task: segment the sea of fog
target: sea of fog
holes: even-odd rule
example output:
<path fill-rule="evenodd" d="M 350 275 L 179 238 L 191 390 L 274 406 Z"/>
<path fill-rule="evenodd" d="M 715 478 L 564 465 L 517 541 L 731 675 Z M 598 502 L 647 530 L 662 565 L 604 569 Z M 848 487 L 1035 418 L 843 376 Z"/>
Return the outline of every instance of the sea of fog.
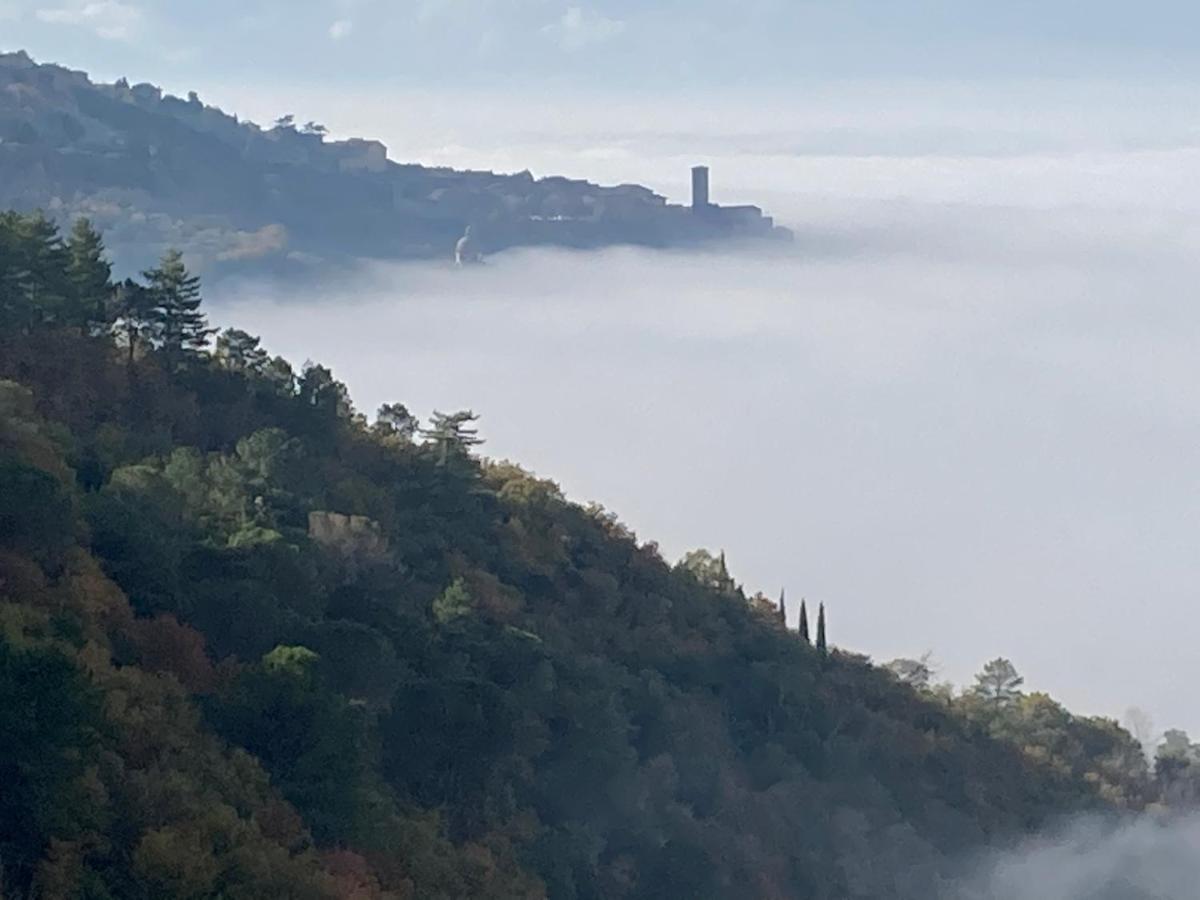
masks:
<path fill-rule="evenodd" d="M 422 95 L 346 98 L 216 92 L 238 111 L 292 111 L 328 122 L 339 133 L 381 134 L 399 159 L 646 182 L 682 200 L 688 165 L 709 163 L 717 202 L 759 202 L 797 231 L 795 246 L 759 252 L 521 251 L 498 255 L 473 272 L 438 264 L 364 264 L 354 277 L 308 291 L 266 283 L 225 283 L 212 289 L 214 319 L 259 333 L 270 351 L 329 364 L 365 412 L 397 399 L 419 414 L 468 407 L 479 412 L 488 455 L 511 458 L 560 483 L 573 499 L 600 501 L 672 559 L 697 545 L 723 550 L 745 587 L 827 604 L 831 641 L 881 659 L 932 651 L 947 678 L 963 684 L 989 657 L 1008 655 L 1028 681 L 1079 710 L 1116 716 L 1136 703 L 1164 727 L 1200 728 L 1188 686 L 1199 680 L 1200 480 L 1200 155 L 1195 96 L 1170 86 L 1025 85 L 984 94 L 961 87 L 862 85 L 777 100 L 517 99 Z"/>

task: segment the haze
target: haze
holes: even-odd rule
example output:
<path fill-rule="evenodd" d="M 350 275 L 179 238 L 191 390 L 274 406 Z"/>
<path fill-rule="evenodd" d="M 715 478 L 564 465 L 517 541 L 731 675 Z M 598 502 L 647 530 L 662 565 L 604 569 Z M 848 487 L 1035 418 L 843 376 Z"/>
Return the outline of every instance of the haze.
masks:
<path fill-rule="evenodd" d="M 672 558 L 693 547 L 723 548 L 746 587 L 828 603 L 834 643 L 884 659 L 931 650 L 960 684 L 988 657 L 1009 655 L 1028 680 L 1074 708 L 1117 716 L 1132 703 L 1148 708 L 1159 726 L 1200 727 L 1182 686 L 1200 676 L 1191 636 L 1197 627 L 1197 351 L 1200 200 L 1192 6 L 1162 2 L 1132 14 L 1119 4 L 919 4 L 921 14 L 892 14 L 874 4 L 703 4 L 703 10 L 644 11 L 626 4 L 422 3 L 416 11 L 363 2 L 263 4 L 229 19 L 167 3 L 63 3 L 53 8 L 15 0 L 0 3 L 5 41 L 109 77 L 147 78 L 264 122 L 284 113 L 388 142 L 393 159 L 645 183 L 682 201 L 690 164 L 711 164 L 716 201 L 760 203 L 798 233 L 794 249 L 784 254 L 508 253 L 478 272 L 366 263 L 353 278 L 304 291 L 247 283 L 210 286 L 216 319 L 258 331 L 272 352 L 329 363 L 365 410 L 399 399 L 418 412 L 469 406 L 482 413 L 489 454 L 517 459 L 561 483 L 573 498 L 601 501 Z"/>
<path fill-rule="evenodd" d="M 888 119 L 886 90 L 842 112 L 842 133 L 876 134 L 881 151 L 786 152 L 808 140 L 823 108 L 742 108 L 732 133 L 687 131 L 703 104 L 677 105 L 596 139 L 614 120 L 613 106 L 546 119 L 541 136 L 510 122 L 511 150 L 495 146 L 495 129 L 471 129 L 469 105 L 441 115 L 456 140 L 442 151 L 448 162 L 526 159 L 533 168 L 641 180 L 679 192 L 688 162 L 709 162 L 720 200 L 758 199 L 798 231 L 795 247 L 772 254 L 509 253 L 470 273 L 443 266 L 366 264 L 353 280 L 300 292 L 244 282 L 216 288 L 217 317 L 260 332 L 272 351 L 329 363 L 365 411 L 398 399 L 417 411 L 470 407 L 481 413 L 490 455 L 517 459 L 561 483 L 574 499 L 601 501 L 672 559 L 693 547 L 723 548 L 745 586 L 828 604 L 834 642 L 882 660 L 931 650 L 960 684 L 989 657 L 1009 655 L 1028 682 L 1083 710 L 1117 716 L 1132 703 L 1148 708 L 1160 726 L 1200 727 L 1179 685 L 1200 675 L 1190 635 L 1200 623 L 1195 597 L 1197 385 L 1197 190 L 1191 177 L 1197 158 L 1178 121 L 1156 149 L 1137 126 L 1163 115 L 1131 95 L 1092 85 L 1050 89 L 1028 110 L 1029 132 L 1013 134 L 1001 112 L 1026 89 L 993 90 L 972 108 L 959 90 L 932 87 L 903 96 L 914 117 Z M 936 155 L 914 145 L 940 114 L 946 145 L 975 147 Z M 1087 95 L 1093 104 L 1059 126 L 1054 110 Z"/>

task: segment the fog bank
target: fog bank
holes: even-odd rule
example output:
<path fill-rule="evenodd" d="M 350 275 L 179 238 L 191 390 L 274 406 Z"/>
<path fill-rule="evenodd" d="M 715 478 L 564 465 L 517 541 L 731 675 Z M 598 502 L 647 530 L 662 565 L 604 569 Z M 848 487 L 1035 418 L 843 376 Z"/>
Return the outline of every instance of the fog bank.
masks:
<path fill-rule="evenodd" d="M 961 900 L 1184 900 L 1200 894 L 1200 820 L 1194 817 L 1164 822 L 1145 817 L 1122 824 L 1099 821 L 1080 821 L 1052 837 L 1033 841 L 1011 853 L 998 856 L 983 864 L 981 874 Z"/>
<path fill-rule="evenodd" d="M 959 683 L 998 653 L 1012 658 L 1032 689 L 1045 689 L 1078 710 L 1115 715 L 1133 704 L 1149 709 L 1159 725 L 1200 729 L 1194 706 L 1178 686 L 1200 677 L 1191 634 L 1200 626 L 1196 449 L 1199 445 L 1200 203 L 1193 124 L 1167 115 L 1183 94 L 1061 92 L 1014 120 L 1015 100 L 952 92 L 907 98 L 916 118 L 875 116 L 890 94 L 879 88 L 835 109 L 799 102 L 799 113 L 773 118 L 751 104 L 725 131 L 691 107 L 665 107 L 661 120 L 597 138 L 607 107 L 549 120 L 541 134 L 522 118 L 497 132 L 465 125 L 475 107 L 446 106 L 429 130 L 426 159 L 459 163 L 491 154 L 611 180 L 681 173 L 691 161 L 712 162 L 716 200 L 760 202 L 797 230 L 794 249 L 773 254 L 525 251 L 500 255 L 475 272 L 436 265 L 365 265 L 353 278 L 308 290 L 267 284 L 220 285 L 210 291 L 216 318 L 262 334 L 271 351 L 330 364 L 365 411 L 398 399 L 418 413 L 468 406 L 481 413 L 487 453 L 515 459 L 562 484 L 574 499 L 601 501 L 672 558 L 695 546 L 722 547 L 746 586 L 827 603 L 833 641 L 883 659 L 932 650 Z M 845 135 L 870 136 L 881 151 L 867 155 Z"/>

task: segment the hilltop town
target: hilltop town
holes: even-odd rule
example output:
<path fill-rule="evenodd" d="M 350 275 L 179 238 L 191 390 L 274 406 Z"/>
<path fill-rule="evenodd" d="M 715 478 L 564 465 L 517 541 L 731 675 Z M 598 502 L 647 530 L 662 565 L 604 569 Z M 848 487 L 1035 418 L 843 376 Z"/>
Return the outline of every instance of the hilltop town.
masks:
<path fill-rule="evenodd" d="M 603 186 L 576 179 L 453 169 L 393 162 L 382 142 L 367 139 L 331 140 L 318 123 L 298 124 L 288 115 L 265 128 L 204 103 L 194 92 L 180 99 L 149 83 L 94 83 L 87 74 L 53 64 L 39 64 L 22 51 L 0 55 L 0 207 L 42 209 L 64 221 L 84 214 L 105 231 L 119 269 L 146 265 L 168 246 L 181 246 L 196 267 L 205 272 L 280 271 L 357 258 L 453 258 L 456 244 L 469 226 L 480 254 L 517 246 L 553 245 L 586 248 L 620 244 L 666 247 L 733 239 L 787 239 L 791 235 L 755 206 L 723 207 L 709 202 L 707 168 L 694 169 L 692 203 L 678 206 L 647 187 L 634 184 Z"/>

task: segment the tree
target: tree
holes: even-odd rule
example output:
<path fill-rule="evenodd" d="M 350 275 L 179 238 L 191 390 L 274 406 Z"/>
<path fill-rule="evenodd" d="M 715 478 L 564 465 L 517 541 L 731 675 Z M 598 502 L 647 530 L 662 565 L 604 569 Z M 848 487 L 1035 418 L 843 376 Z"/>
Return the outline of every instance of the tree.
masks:
<path fill-rule="evenodd" d="M 825 610 L 823 603 L 819 604 L 816 640 L 816 648 L 822 655 L 827 652 Z"/>
<path fill-rule="evenodd" d="M 685 555 L 677 567 L 687 572 L 701 584 L 714 591 L 729 596 L 740 596 L 740 589 L 729 573 L 723 550 L 716 556 L 702 548 L 691 551 Z"/>
<path fill-rule="evenodd" d="M 219 365 L 228 370 L 235 372 L 259 374 L 263 372 L 270 359 L 269 355 L 260 347 L 260 338 L 253 336 L 242 330 L 230 328 L 221 333 L 216 339 L 215 358 Z"/>
<path fill-rule="evenodd" d="M 200 279 L 188 271 L 180 251 L 173 248 L 164 255 L 158 266 L 143 273 L 155 307 L 155 336 L 160 347 L 168 356 L 177 360 L 206 349 L 215 330 L 208 327 L 206 317 L 201 311 Z"/>
<path fill-rule="evenodd" d="M 295 126 L 295 116 L 292 114 L 286 114 L 276 119 L 274 125 L 275 129 L 289 129 L 294 130 Z"/>
<path fill-rule="evenodd" d="M 972 689 L 972 693 L 989 704 L 998 707 L 1007 705 L 1021 696 L 1020 688 L 1024 681 L 1010 661 L 1001 656 L 985 664 L 982 671 L 975 676 L 976 683 Z"/>
<path fill-rule="evenodd" d="M 0 216 L 0 288 L 0 326 L 27 332 L 44 322 L 61 323 L 64 318 L 67 292 L 65 258 L 65 249 L 56 224 L 40 212 L 29 215 L 8 212 Z"/>
<path fill-rule="evenodd" d="M 1155 753 L 1154 770 L 1162 798 L 1168 805 L 1193 808 L 1200 793 L 1200 781 L 1197 777 L 1196 763 L 1200 760 L 1198 749 L 1191 741 L 1187 732 L 1177 729 L 1168 729 L 1163 735 Z"/>
<path fill-rule="evenodd" d="M 395 436 L 407 443 L 412 441 L 419 428 L 419 420 L 411 414 L 405 405 L 398 403 L 384 403 L 378 410 L 376 421 L 376 429 L 385 434 Z"/>
<path fill-rule="evenodd" d="M 1143 752 L 1148 756 L 1153 752 L 1156 733 L 1152 717 L 1143 709 L 1134 706 L 1127 709 L 1123 718 L 1123 724 L 1143 748 Z"/>
<path fill-rule="evenodd" d="M 148 289 L 130 279 L 126 279 L 113 292 L 112 329 L 118 343 L 125 349 L 127 366 L 132 366 L 139 348 L 151 346 L 154 338 L 156 318 L 155 298 Z"/>
<path fill-rule="evenodd" d="M 306 404 L 340 419 L 349 419 L 355 414 L 348 390 L 344 384 L 334 378 L 331 370 L 324 366 L 310 362 L 305 363 L 298 385 L 299 398 Z"/>
<path fill-rule="evenodd" d="M 781 591 L 778 608 L 778 613 L 780 624 L 786 629 L 787 624 L 786 605 L 785 589 L 781 589 Z"/>
<path fill-rule="evenodd" d="M 309 121 L 303 126 L 302 133 L 309 135 L 325 136 L 328 132 L 327 127 L 314 121 Z"/>
<path fill-rule="evenodd" d="M 111 264 L 106 260 L 103 239 L 87 218 L 80 218 L 75 223 L 66 244 L 67 262 L 66 274 L 70 291 L 69 308 L 66 317 L 68 323 L 98 333 L 108 324 L 110 312 L 108 308 L 113 289 L 111 281 Z"/>
<path fill-rule="evenodd" d="M 806 602 L 802 598 L 799 620 L 799 634 L 802 640 L 806 643 L 811 643 L 810 633 L 806 606 Z"/>
<path fill-rule="evenodd" d="M 436 620 L 441 624 L 447 624 L 469 615 L 473 612 L 474 607 L 472 599 L 462 578 L 457 578 L 433 601 L 432 611 Z"/>
<path fill-rule="evenodd" d="M 902 658 L 895 659 L 885 664 L 884 668 L 890 672 L 898 681 L 920 691 L 924 691 L 930 688 L 935 672 L 931 660 L 931 654 L 927 652 L 917 659 Z"/>
<path fill-rule="evenodd" d="M 15 883 L 4 885 L 14 892 L 5 896 L 30 896 L 21 890 L 48 840 L 57 833 L 63 834 L 86 800 L 74 783 L 91 759 L 100 718 L 100 706 L 96 691 L 70 658 L 55 649 L 17 646 L 0 636 L 0 741 L 0 843 L 0 862 L 9 873 L 16 873 Z M 0 869 L 0 880 L 7 873 Z"/>
<path fill-rule="evenodd" d="M 1164 732 L 1157 749 L 1156 757 L 1183 760 L 1189 762 L 1196 760 L 1198 756 L 1195 745 L 1193 745 L 1187 732 L 1179 729 L 1169 729 Z"/>
<path fill-rule="evenodd" d="M 471 447 L 483 444 L 484 440 L 478 437 L 478 429 L 472 426 L 480 417 L 472 411 L 468 410 L 447 414 L 434 410 L 429 428 L 421 429 L 419 433 L 424 440 L 435 445 L 439 452 L 438 465 L 445 466 L 451 454 L 467 456 Z"/>
<path fill-rule="evenodd" d="M 297 381 L 295 373 L 290 363 L 282 357 L 277 356 L 266 362 L 262 373 L 264 378 L 275 387 L 278 392 L 285 396 L 293 396 L 297 389 Z"/>

